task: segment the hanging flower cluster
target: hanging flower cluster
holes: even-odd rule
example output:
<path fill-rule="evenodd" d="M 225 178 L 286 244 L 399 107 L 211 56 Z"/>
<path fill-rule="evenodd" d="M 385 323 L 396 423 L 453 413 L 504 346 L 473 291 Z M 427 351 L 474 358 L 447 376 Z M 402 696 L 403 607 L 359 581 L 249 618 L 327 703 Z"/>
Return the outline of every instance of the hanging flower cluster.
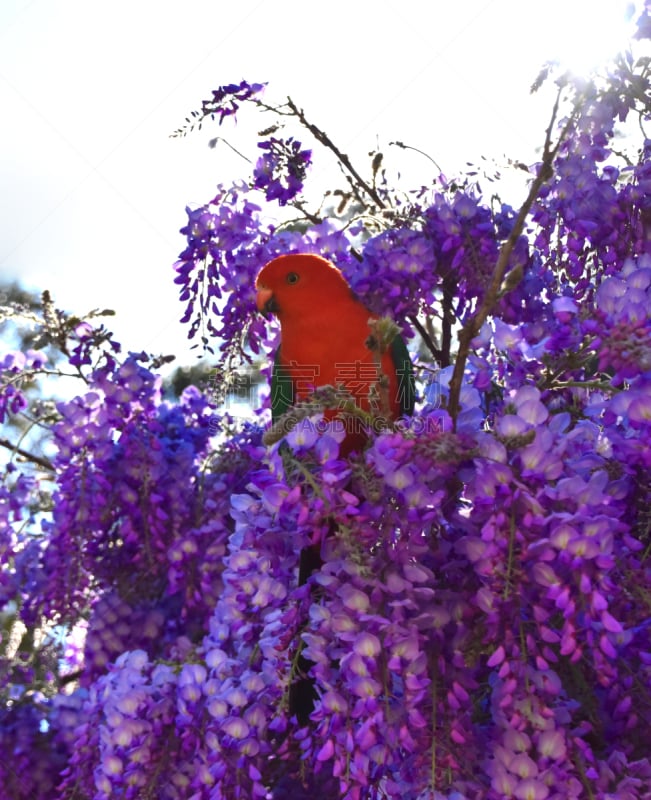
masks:
<path fill-rule="evenodd" d="M 264 152 L 257 162 L 253 174 L 255 188 L 263 190 L 268 201 L 277 200 L 280 206 L 285 205 L 301 192 L 306 175 L 306 171 L 310 164 L 312 154 L 310 150 L 301 149 L 302 145 L 291 137 L 286 140 L 282 140 L 272 137 L 257 144 Z"/>

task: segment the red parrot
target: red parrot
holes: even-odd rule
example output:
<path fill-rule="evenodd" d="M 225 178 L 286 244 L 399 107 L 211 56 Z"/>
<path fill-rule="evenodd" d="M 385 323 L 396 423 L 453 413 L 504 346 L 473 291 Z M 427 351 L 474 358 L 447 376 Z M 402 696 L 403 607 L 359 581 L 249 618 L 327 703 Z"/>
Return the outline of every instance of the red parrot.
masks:
<path fill-rule="evenodd" d="M 298 401 L 307 399 L 316 387 L 325 386 L 342 387 L 365 412 L 374 409 L 382 414 L 377 386 L 382 373 L 388 382 L 386 395 L 391 419 L 413 412 L 414 396 L 413 368 L 404 342 L 398 334 L 378 361 L 378 354 L 368 347 L 370 334 L 369 319 L 376 319 L 354 294 L 341 272 L 325 258 L 311 254 L 287 254 L 276 257 L 262 268 L 256 280 L 257 306 L 262 313 L 275 313 L 281 324 L 281 344 L 276 354 L 271 384 L 272 416 L 274 421 Z M 356 419 L 346 420 L 347 433 L 341 447 L 342 456 L 360 448 L 366 440 Z M 336 417 L 337 411 L 325 412 L 328 418 Z"/>
<path fill-rule="evenodd" d="M 274 313 L 280 321 L 281 341 L 275 357 L 271 386 L 272 416 L 274 422 L 292 406 L 310 396 L 317 386 L 342 386 L 364 412 L 373 409 L 375 402 L 379 413 L 387 413 L 382 406 L 388 405 L 388 414 L 393 419 L 413 412 L 414 384 L 412 365 L 404 341 L 396 335 L 379 360 L 379 350 L 369 348 L 369 319 L 376 319 L 354 294 L 340 271 L 324 258 L 310 254 L 287 254 L 275 258 L 263 267 L 256 280 L 257 306 L 262 313 Z M 309 675 L 312 664 L 299 653 L 296 663 L 297 673 L 289 688 L 289 708 L 301 726 L 307 724 L 317 696 L 313 680 Z M 305 584 L 312 573 L 321 566 L 320 544 L 316 543 L 301 549 L 298 576 L 299 585 Z M 347 433 L 340 446 L 340 454 L 344 456 L 363 446 L 366 436 L 355 418 L 344 419 Z M 386 376 L 385 402 L 380 403 L 377 388 L 381 375 Z M 337 418 L 337 410 L 326 410 L 327 419 Z M 334 532 L 333 522 L 328 535 Z"/>

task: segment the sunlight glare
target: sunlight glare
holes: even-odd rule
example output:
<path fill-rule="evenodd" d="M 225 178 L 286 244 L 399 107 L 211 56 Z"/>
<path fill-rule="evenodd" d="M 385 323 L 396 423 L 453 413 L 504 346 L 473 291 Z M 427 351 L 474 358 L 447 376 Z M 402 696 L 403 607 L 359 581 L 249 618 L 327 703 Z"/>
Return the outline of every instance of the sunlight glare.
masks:
<path fill-rule="evenodd" d="M 562 0 L 545 4 L 545 16 L 540 27 L 536 24 L 538 38 L 549 43 L 548 60 L 559 60 L 561 65 L 577 75 L 586 75 L 592 70 L 606 63 L 625 48 L 631 37 L 633 26 L 640 12 L 631 15 L 632 3 L 628 0 Z"/>

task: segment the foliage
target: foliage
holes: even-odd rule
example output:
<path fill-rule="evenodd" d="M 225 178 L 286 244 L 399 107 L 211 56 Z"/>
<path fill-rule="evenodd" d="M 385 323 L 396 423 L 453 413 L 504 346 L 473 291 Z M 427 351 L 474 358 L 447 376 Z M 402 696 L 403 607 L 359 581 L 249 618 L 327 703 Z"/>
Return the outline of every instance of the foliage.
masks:
<path fill-rule="evenodd" d="M 643 135 L 651 104 L 650 60 L 627 53 L 588 82 L 547 69 L 541 79 L 559 90 L 539 162 L 531 167 L 530 193 L 519 212 L 498 201 L 487 204 L 468 176 L 405 192 L 391 186 L 377 151 L 366 178 L 290 98 L 280 106 L 266 103 L 263 83 L 222 86 L 188 119 L 191 126 L 257 109 L 275 120 L 260 136 L 261 155 L 247 182 L 220 188 L 205 206 L 189 210 L 176 275 L 191 336 L 220 357 L 214 380 L 204 393 L 189 385 L 178 400 L 165 400 L 156 363 L 140 352 L 122 357 L 109 332 L 90 319 L 71 319 L 45 301 L 36 317 L 53 350 L 8 354 L 0 364 L 2 415 L 10 421 L 27 414 L 50 432 L 45 456 L 13 444 L 0 493 L 1 622 L 0 799 L 61 800 L 327 797 L 558 800 L 651 797 L 651 567 L 651 142 Z M 254 312 L 254 275 L 274 254 L 311 251 L 333 259 L 371 310 L 394 318 L 420 351 L 421 398 L 414 416 L 370 436 L 365 451 L 342 460 L 337 433 L 320 419 L 318 405 L 273 447 L 263 443 L 264 414 L 238 427 L 218 401 L 229 394 L 238 366 L 272 350 L 278 333 Z M 315 211 L 303 186 L 314 153 L 297 138 L 301 129 L 338 160 L 345 182 Z M 80 393 L 39 418 L 24 387 L 54 367 L 84 382 Z M 288 692 L 306 662 L 319 698 L 304 727 L 289 715 Z M 304 586 L 297 583 L 298 553 L 310 543 L 322 545 L 323 564 Z M 632 130 L 628 155 L 619 152 L 618 125 Z M 270 203 L 283 207 L 287 223 L 269 224 Z M 647 10 L 639 21 L 640 46 L 651 31 Z"/>

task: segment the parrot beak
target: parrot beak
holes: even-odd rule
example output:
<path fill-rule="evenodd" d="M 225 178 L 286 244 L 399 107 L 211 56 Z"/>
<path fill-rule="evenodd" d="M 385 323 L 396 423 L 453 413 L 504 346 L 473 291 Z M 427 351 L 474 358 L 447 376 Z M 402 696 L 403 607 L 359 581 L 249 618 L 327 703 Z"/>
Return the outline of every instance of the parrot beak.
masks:
<path fill-rule="evenodd" d="M 257 291 L 256 300 L 256 304 L 259 311 L 264 315 L 272 313 L 276 313 L 279 311 L 279 307 L 271 289 L 263 286 L 259 286 Z"/>

